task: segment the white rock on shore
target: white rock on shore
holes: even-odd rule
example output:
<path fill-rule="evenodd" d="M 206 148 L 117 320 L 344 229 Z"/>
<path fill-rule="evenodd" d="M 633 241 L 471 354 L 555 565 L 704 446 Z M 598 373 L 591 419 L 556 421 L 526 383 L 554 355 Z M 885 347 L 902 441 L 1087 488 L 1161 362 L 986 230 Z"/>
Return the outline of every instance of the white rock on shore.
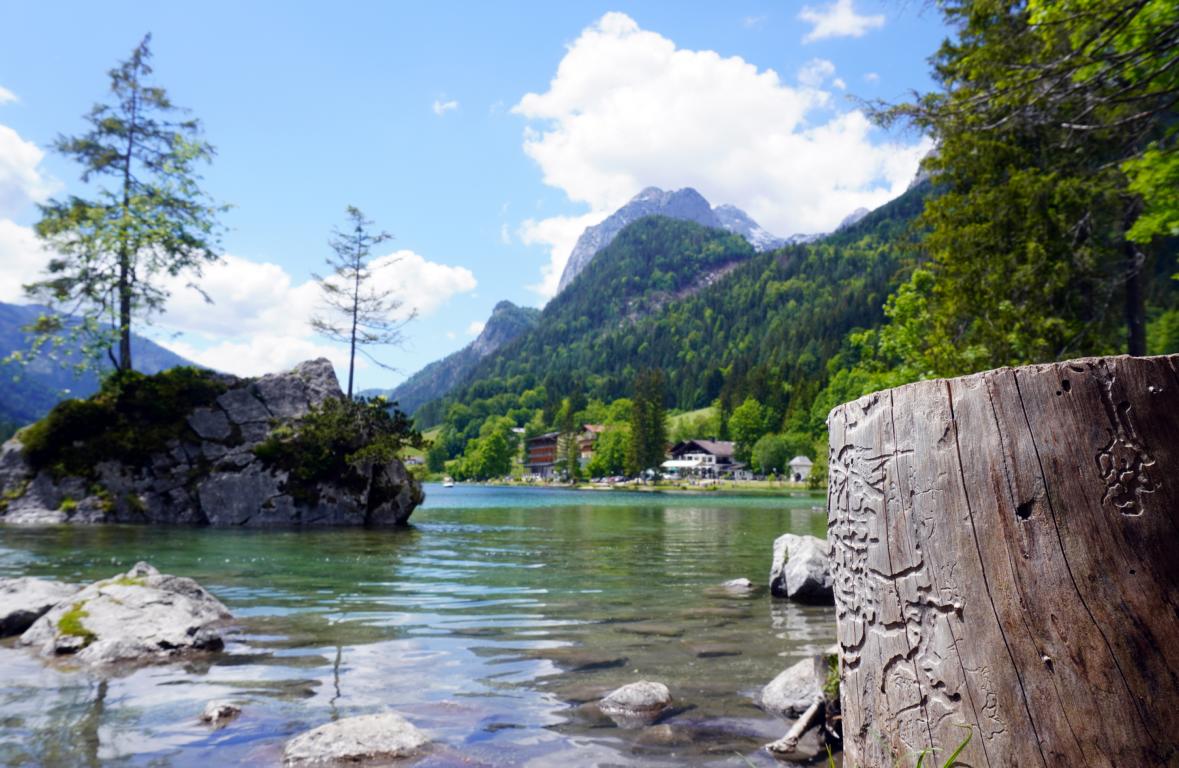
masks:
<path fill-rule="evenodd" d="M 34 647 L 43 656 L 72 655 L 80 661 L 93 665 L 125 661 L 154 661 L 196 651 L 220 650 L 224 645 L 218 624 L 232 617 L 226 607 L 192 579 L 164 574 L 142 561 L 125 574 L 91 584 L 59 603 L 32 625 L 20 638 L 20 644 Z"/>
<path fill-rule="evenodd" d="M 818 677 L 816 662 L 812 659 L 805 659 L 784 670 L 762 689 L 759 699 L 760 706 L 768 712 L 785 719 L 791 719 L 799 717 L 818 699 L 823 697 L 821 682 Z"/>

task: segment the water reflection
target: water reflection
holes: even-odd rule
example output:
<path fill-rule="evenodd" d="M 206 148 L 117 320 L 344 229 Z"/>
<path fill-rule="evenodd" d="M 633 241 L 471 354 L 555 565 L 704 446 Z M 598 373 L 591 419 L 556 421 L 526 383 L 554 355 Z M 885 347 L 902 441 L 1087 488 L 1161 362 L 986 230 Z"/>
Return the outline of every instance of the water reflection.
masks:
<path fill-rule="evenodd" d="M 447 497 L 439 491 L 408 531 L 254 532 L 113 527 L 0 530 L 0 575 L 30 574 L 83 581 L 108 576 L 146 558 L 165 571 L 194 576 L 229 605 L 237 619 L 225 652 L 202 660 L 102 675 L 46 665 L 8 643 L 0 646 L 0 762 L 73 765 L 122 764 L 278 764 L 287 736 L 334 718 L 393 708 L 432 733 L 440 746 L 421 765 L 615 764 L 731 764 L 735 751 L 761 765 L 760 743 L 779 736 L 783 726 L 754 707 L 749 696 L 790 662 L 829 645 L 834 635 L 830 610 L 780 603 L 761 589 L 748 596 L 715 589 L 720 582 L 742 576 L 764 584 L 773 537 L 788 530 L 823 535 L 826 521 L 813 499 L 771 500 L 457 489 Z M 647 728 L 622 730 L 585 705 L 613 688 L 643 677 L 668 683 L 677 703 L 670 716 Z M 217 731 L 196 722 L 205 701 L 225 697 L 243 705 L 243 715 Z"/>

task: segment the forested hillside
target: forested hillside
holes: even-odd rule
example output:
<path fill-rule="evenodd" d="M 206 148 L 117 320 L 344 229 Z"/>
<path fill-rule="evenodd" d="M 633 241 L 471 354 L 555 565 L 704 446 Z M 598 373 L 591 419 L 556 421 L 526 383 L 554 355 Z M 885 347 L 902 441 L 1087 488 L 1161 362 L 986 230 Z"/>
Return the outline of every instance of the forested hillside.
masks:
<path fill-rule="evenodd" d="M 920 212 L 930 187 L 924 183 L 851 226 L 812 243 L 756 255 L 741 239 L 686 223 L 651 217 L 634 223 L 594 259 L 585 272 L 544 310 L 536 328 L 481 362 L 470 381 L 445 398 L 422 407 L 417 414 L 424 425 L 444 423 L 443 439 L 449 456 L 457 455 L 490 416 L 506 416 L 518 426 L 550 424 L 565 398 L 577 403 L 606 403 L 630 396 L 636 373 L 644 369 L 660 369 L 666 374 L 668 406 L 686 410 L 719 403 L 721 422 L 715 431 L 727 434 L 728 415 L 750 396 L 766 408 L 769 432 L 789 428 L 815 437 L 822 427 L 813 423 L 811 404 L 829 378 L 829 362 L 844 349 L 849 331 L 881 325 L 886 297 L 903 279 L 912 256 L 912 221 Z"/>
<path fill-rule="evenodd" d="M 99 375 L 93 369 L 77 374 L 73 366 L 81 357 L 67 346 L 55 351 L 52 357 L 42 355 L 23 366 L 11 362 L 0 365 L 0 434 L 8 435 L 16 428 L 41 418 L 58 402 L 66 397 L 86 397 L 98 391 Z M 5 351 L 0 357 L 29 348 L 31 336 L 21 329 L 35 321 L 47 308 L 39 306 L 0 303 L 0 350 Z M 154 373 L 169 368 L 193 363 L 152 342 L 137 335 L 132 337 L 132 347 L 139 369 L 146 373 Z M 110 369 L 109 363 L 103 360 L 100 364 L 101 373 Z"/>
<path fill-rule="evenodd" d="M 480 360 L 535 326 L 541 311 L 535 308 L 518 306 L 508 301 L 501 301 L 495 306 L 491 315 L 476 339 L 460 350 L 427 365 L 393 389 L 386 390 L 372 389 L 360 392 L 365 397 L 383 396 L 397 403 L 407 413 L 412 414 L 423 404 L 446 395 L 458 384 L 466 380 Z"/>

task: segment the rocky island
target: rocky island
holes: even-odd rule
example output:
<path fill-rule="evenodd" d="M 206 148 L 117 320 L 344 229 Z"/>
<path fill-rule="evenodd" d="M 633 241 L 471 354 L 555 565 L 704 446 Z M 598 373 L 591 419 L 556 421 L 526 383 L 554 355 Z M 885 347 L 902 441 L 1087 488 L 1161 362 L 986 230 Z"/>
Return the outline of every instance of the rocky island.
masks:
<path fill-rule="evenodd" d="M 44 419 L 20 432 L 0 448 L 0 523 L 168 523 L 245 527 L 403 525 L 423 498 L 422 489 L 395 454 L 405 437 L 416 435 L 397 411 L 391 415 L 382 403 L 346 402 L 329 360 L 319 359 L 302 363 L 288 372 L 248 380 L 187 367 L 111 383 L 91 399 L 62 402 Z"/>

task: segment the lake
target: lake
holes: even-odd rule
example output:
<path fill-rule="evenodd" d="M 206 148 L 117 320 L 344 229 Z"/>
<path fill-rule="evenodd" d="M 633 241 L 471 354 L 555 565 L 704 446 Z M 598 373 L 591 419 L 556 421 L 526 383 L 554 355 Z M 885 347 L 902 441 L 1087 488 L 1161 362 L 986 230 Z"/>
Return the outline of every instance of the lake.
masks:
<path fill-rule="evenodd" d="M 193 577 L 224 602 L 237 617 L 223 653 L 193 661 L 99 674 L 44 662 L 8 641 L 0 645 L 0 763 L 58 765 L 279 765 L 286 738 L 335 718 L 392 709 L 433 735 L 437 746 L 416 766 L 774 765 L 759 747 L 785 733 L 785 724 L 757 710 L 750 697 L 782 669 L 834 642 L 834 611 L 772 599 L 766 588 L 773 538 L 786 531 L 826 536 L 824 499 L 805 495 L 779 498 L 603 492 L 427 485 L 427 500 L 406 530 L 257 531 L 119 526 L 28 528 L 0 527 L 0 576 L 33 575 L 80 582 L 109 577 L 144 559 L 165 572 Z M 621 730 L 584 704 L 639 678 L 667 683 L 676 701 L 675 710 L 655 728 Z M 206 702 L 221 697 L 241 703 L 243 715 L 218 731 L 196 721 Z M 732 595 L 717 585 L 744 576 L 760 586 L 752 596 Z"/>

